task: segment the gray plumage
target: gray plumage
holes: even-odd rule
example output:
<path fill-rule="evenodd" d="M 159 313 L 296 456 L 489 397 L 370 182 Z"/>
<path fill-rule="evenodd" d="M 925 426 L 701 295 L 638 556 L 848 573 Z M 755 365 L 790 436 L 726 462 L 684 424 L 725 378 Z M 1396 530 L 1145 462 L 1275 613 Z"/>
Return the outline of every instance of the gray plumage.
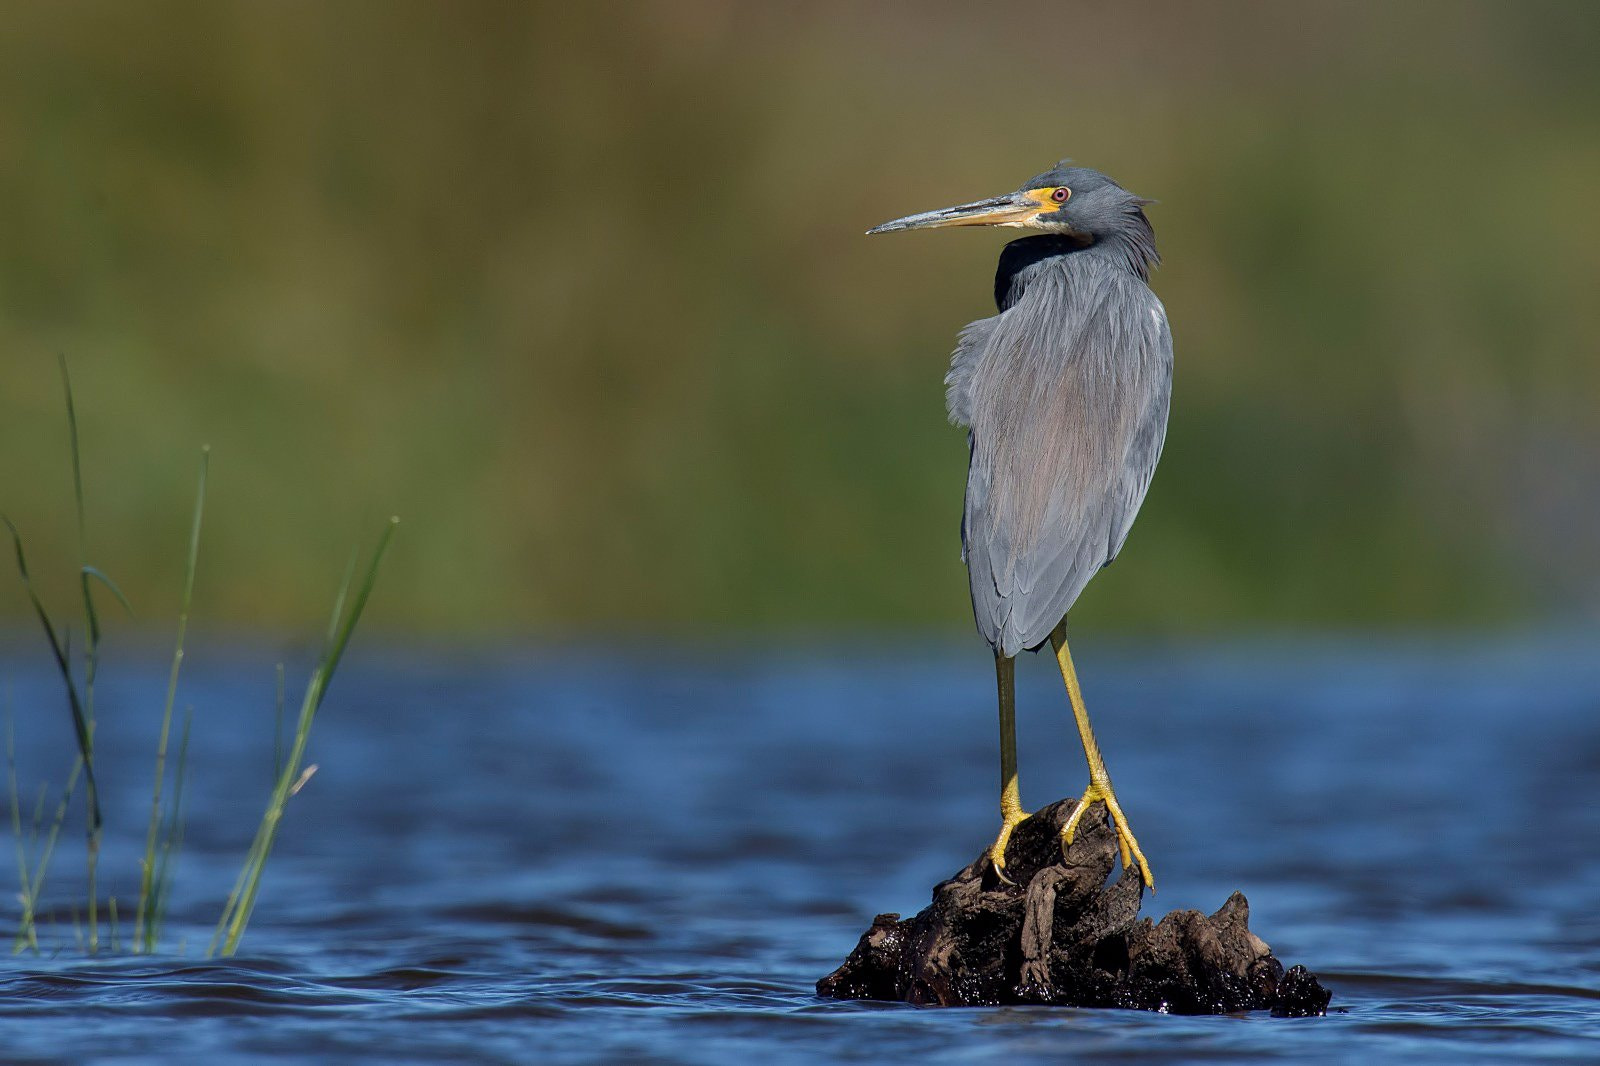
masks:
<path fill-rule="evenodd" d="M 1002 251 L 994 285 L 998 314 L 963 329 L 946 380 L 949 417 L 969 430 L 970 461 L 961 533 L 977 627 L 994 648 L 1000 731 L 1001 829 L 987 855 L 995 874 L 1004 882 L 1008 842 L 1014 829 L 1030 817 L 1020 800 L 1015 733 L 1015 656 L 1053 643 L 1087 761 L 1090 780 L 1059 831 L 1063 849 L 1072 845 L 1079 822 L 1100 803 L 1115 829 L 1123 865 L 1153 891 L 1154 877 L 1115 795 L 1085 708 L 1065 633 L 1065 616 L 1094 574 L 1117 557 L 1148 489 L 1164 440 L 1171 386 L 1172 344 L 1164 309 L 1146 284 L 1158 256 L 1143 201 L 1096 171 L 1062 164 L 1008 194 L 891 220 L 868 233 L 973 225 L 1027 228 L 1044 234 L 1014 241 Z"/>
<path fill-rule="evenodd" d="M 961 536 L 977 628 L 997 651 L 1008 656 L 1045 644 L 1093 575 L 1117 557 L 1139 509 L 1159 458 L 1166 429 L 1173 362 L 1171 338 L 1164 309 L 1145 281 L 1158 257 L 1142 201 L 1094 170 L 1063 166 L 1034 178 L 1015 195 L 889 223 L 879 229 L 959 224 L 958 217 L 1044 230 L 1050 235 L 1015 240 L 1002 255 L 995 291 L 1000 313 L 963 329 L 946 378 L 949 418 L 969 430 L 970 458 Z M 1026 215 L 1027 193 L 1055 187 L 1071 189 L 1061 209 Z"/>

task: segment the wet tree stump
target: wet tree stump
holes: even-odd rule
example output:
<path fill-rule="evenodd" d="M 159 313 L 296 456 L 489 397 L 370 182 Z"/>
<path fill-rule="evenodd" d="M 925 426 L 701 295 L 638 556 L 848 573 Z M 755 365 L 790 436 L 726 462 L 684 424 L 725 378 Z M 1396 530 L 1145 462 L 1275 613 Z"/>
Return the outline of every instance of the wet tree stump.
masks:
<path fill-rule="evenodd" d="M 1064 857 L 1058 835 L 1076 800 L 1065 798 L 1018 825 L 1007 850 L 1008 885 L 994 873 L 986 852 L 934 890 L 932 904 L 912 918 L 880 914 L 841 967 L 817 983 L 820 997 L 880 1000 L 947 1006 L 1025 1004 L 1136 1009 L 1181 1014 L 1217 1014 L 1261 1009 L 1289 1017 L 1323 1015 L 1331 995 L 1303 965 L 1286 970 L 1248 926 L 1248 902 L 1237 891 L 1211 916 L 1192 910 L 1170 912 L 1159 923 L 1137 918 L 1144 890 L 1136 868 L 1107 884 L 1117 859 L 1116 838 L 1103 805 L 1091 806 Z"/>

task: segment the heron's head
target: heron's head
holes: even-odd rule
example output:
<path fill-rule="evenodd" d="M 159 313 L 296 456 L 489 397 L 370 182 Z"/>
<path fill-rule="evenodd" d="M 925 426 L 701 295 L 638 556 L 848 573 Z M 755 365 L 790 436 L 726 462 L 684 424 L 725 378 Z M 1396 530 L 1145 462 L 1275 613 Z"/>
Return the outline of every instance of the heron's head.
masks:
<path fill-rule="evenodd" d="M 1142 236 L 1150 231 L 1141 207 L 1151 202 L 1137 197 L 1100 172 L 1087 168 L 1071 166 L 1064 163 L 1029 180 L 1015 192 L 952 207 L 911 215 L 881 224 L 868 231 L 868 235 L 902 230 L 979 225 L 1028 229 L 1079 237 L 1089 243 L 1117 236 Z"/>

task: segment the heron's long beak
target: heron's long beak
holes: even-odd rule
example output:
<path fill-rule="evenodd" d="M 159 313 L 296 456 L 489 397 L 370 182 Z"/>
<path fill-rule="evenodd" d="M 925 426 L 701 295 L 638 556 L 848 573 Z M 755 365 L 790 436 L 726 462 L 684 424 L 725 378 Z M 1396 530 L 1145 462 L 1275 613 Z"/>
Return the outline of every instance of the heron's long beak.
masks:
<path fill-rule="evenodd" d="M 961 226 L 986 225 L 1008 227 L 1028 226 L 1047 206 L 1052 210 L 1056 205 L 1046 203 L 1024 192 L 1017 192 L 957 206 L 911 215 L 881 224 L 867 231 L 868 235 L 904 230 Z"/>

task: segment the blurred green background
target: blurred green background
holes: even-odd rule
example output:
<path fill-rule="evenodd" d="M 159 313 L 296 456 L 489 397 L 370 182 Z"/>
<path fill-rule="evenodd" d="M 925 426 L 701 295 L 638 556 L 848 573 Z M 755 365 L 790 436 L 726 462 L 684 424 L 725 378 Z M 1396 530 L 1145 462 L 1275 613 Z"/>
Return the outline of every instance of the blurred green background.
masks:
<path fill-rule="evenodd" d="M 1167 454 L 1121 562 L 1090 587 L 1075 618 L 1099 629 L 1523 625 L 1594 616 L 1600 603 L 1600 5 L 1576 3 L 745 4 L 676 0 L 660 3 L 7 3 L 0 22 L 0 507 L 23 526 L 48 592 L 65 597 L 75 549 L 56 353 L 71 360 L 82 421 L 93 561 L 118 579 L 147 621 L 174 611 L 197 446 L 215 449 L 196 618 L 220 627 L 301 627 L 323 613 L 348 553 L 394 511 L 405 517 L 371 620 L 380 627 L 442 635 L 907 629 L 965 631 L 971 624 L 957 547 L 965 442 L 944 420 L 941 377 L 958 328 L 986 314 L 1001 232 L 961 231 L 864 240 L 862 230 L 887 218 L 1010 189 L 1064 155 L 1104 170 L 1148 197 L 1166 263 L 1153 282 L 1172 320 L 1179 364 Z M 18 625 L 27 617 L 9 579 L 0 602 Z"/>

